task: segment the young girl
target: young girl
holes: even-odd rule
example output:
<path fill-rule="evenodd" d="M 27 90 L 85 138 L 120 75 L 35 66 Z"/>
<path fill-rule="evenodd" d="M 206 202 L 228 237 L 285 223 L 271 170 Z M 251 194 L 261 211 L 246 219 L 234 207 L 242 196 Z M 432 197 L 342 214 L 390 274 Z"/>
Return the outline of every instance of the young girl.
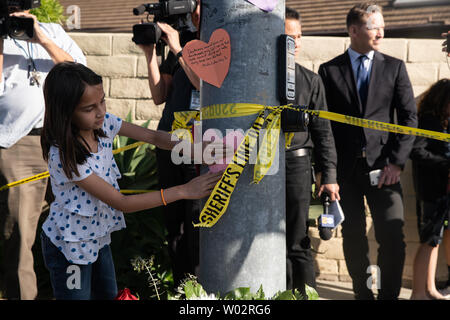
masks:
<path fill-rule="evenodd" d="M 439 245 L 443 239 L 446 251 L 447 262 L 450 266 L 450 232 L 448 224 L 450 205 L 449 181 L 450 155 L 450 143 L 438 140 L 421 137 L 416 137 L 413 149 L 410 156 L 413 161 L 413 174 L 418 203 L 417 207 L 418 211 L 419 231 L 421 244 L 417 251 L 414 262 L 413 277 L 413 289 L 411 299 L 449 299 L 436 290 L 435 279 Z M 441 132 L 449 133 L 450 103 L 450 79 L 442 79 L 435 83 L 424 94 L 419 104 L 418 112 L 419 128 Z"/>
<path fill-rule="evenodd" d="M 123 213 L 138 211 L 166 204 L 181 199 L 198 199 L 207 196 L 212 190 L 220 177 L 220 173 L 202 175 L 185 184 L 163 190 L 144 194 L 125 196 L 120 193 L 117 181 L 121 176 L 112 153 L 113 138 L 117 134 L 153 144 L 162 149 L 170 150 L 177 142 L 171 141 L 171 136 L 166 132 L 149 130 L 126 122 L 106 112 L 105 99 L 102 83 L 102 78 L 86 67 L 77 63 L 65 62 L 55 66 L 47 76 L 44 87 L 44 93 L 46 109 L 41 142 L 44 158 L 48 163 L 51 185 L 55 199 L 50 208 L 50 213 L 43 225 L 41 235 L 43 255 L 46 266 L 49 271 L 55 299 L 113 299 L 117 293 L 117 288 L 113 262 L 109 245 L 111 232 L 125 228 Z"/>

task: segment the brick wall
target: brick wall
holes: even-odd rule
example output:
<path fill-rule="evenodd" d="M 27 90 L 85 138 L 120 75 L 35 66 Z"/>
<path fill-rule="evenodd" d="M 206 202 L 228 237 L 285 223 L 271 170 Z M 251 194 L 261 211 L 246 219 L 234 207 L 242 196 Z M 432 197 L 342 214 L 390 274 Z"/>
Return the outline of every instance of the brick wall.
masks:
<path fill-rule="evenodd" d="M 147 81 L 147 68 L 145 59 L 140 50 L 131 40 L 132 34 L 102 34 L 72 33 L 71 37 L 76 41 L 86 54 L 88 66 L 104 77 L 104 87 L 107 100 L 108 111 L 124 118 L 131 111 L 132 119 L 139 123 L 151 119 L 151 127 L 155 128 L 161 115 L 163 106 L 156 106 L 152 101 Z M 444 55 L 441 51 L 441 40 L 391 39 L 385 39 L 381 51 L 405 61 L 416 97 L 422 93 L 432 84 L 439 79 L 446 77 L 450 78 L 450 72 Z M 350 281 L 343 255 L 341 232 L 339 228 L 335 231 L 335 235 L 330 241 L 320 241 L 316 228 L 312 228 L 311 232 L 312 244 L 318 253 L 314 254 L 319 279 Z M 414 256 L 419 244 L 416 224 L 415 199 L 411 176 L 411 166 L 409 162 L 402 176 L 405 205 L 405 235 L 407 244 L 404 274 L 404 285 L 410 286 L 412 277 L 412 267 Z M 302 51 L 298 61 L 302 65 L 316 72 L 322 63 L 331 59 L 345 51 L 349 45 L 349 38 L 321 37 L 304 37 L 302 43 Z M 367 218 L 367 228 L 369 239 L 371 264 L 376 265 L 376 256 L 377 248 L 370 214 Z M 438 280 L 445 280 L 447 272 L 444 254 L 442 247 L 439 254 L 437 276 Z"/>

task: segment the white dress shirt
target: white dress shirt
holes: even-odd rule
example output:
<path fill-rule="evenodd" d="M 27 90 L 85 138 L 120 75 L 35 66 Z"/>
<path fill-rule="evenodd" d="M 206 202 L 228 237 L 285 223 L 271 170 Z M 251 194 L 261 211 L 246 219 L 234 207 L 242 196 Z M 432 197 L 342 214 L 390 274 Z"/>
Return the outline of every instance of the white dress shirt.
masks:
<path fill-rule="evenodd" d="M 357 72 L 360 62 L 358 59 L 362 54 L 359 53 L 355 51 L 349 47 L 348 49 L 348 53 L 350 57 L 353 72 L 355 80 L 357 79 Z M 368 78 L 370 79 L 371 72 L 373 61 L 375 51 L 373 50 L 365 54 L 368 58 L 364 63 L 364 67 L 368 72 Z"/>
<path fill-rule="evenodd" d="M 33 128 L 40 128 L 43 124 L 45 106 L 43 94 L 43 84 L 48 73 L 54 65 L 53 61 L 45 48 L 38 44 L 20 40 L 16 40 L 8 38 L 4 40 L 4 53 L 3 72 L 0 79 L 0 146 L 6 148 L 10 147 L 23 137 L 27 135 Z M 71 56 L 75 61 L 86 65 L 86 59 L 81 50 L 77 45 L 67 34 L 59 24 L 47 23 L 39 23 L 42 30 L 55 44 Z M 40 77 L 39 85 L 30 85 L 31 62 L 30 56 L 34 62 L 37 71 Z"/>

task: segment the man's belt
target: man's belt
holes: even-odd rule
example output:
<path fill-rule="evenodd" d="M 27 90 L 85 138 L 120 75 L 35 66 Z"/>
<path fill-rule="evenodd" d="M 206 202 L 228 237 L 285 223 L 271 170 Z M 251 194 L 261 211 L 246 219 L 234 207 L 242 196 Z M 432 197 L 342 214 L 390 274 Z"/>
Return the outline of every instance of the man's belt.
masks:
<path fill-rule="evenodd" d="M 297 157 L 309 156 L 309 148 L 301 148 L 292 151 L 288 151 L 290 152 L 292 156 Z"/>

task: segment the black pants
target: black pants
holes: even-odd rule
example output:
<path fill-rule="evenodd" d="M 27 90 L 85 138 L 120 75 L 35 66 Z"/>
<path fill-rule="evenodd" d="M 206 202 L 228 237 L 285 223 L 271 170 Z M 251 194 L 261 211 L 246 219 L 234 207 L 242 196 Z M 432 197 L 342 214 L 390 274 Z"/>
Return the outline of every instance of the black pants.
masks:
<path fill-rule="evenodd" d="M 169 252 L 172 262 L 173 275 L 176 288 L 186 276 L 186 274 L 197 275 L 199 262 L 199 237 L 198 228 L 194 228 L 192 222 L 198 220 L 200 209 L 200 200 L 180 200 L 163 207 L 165 223 L 168 233 L 167 237 Z M 171 162 L 171 151 L 157 149 L 156 153 L 160 188 L 167 188 L 186 183 L 197 175 L 195 165 L 176 165 Z"/>
<path fill-rule="evenodd" d="M 348 270 L 353 282 L 353 288 L 356 299 L 373 299 L 373 294 L 367 283 L 370 274 L 367 269 L 370 265 L 368 252 L 369 248 L 366 232 L 366 220 L 363 196 L 365 195 L 371 212 L 376 241 L 379 245 L 377 262 L 380 272 L 381 280 L 378 299 L 397 299 L 400 292 L 405 255 L 405 246 L 403 230 L 404 220 L 401 183 L 389 186 L 384 186 L 380 189 L 375 186 L 370 186 L 368 174 L 369 170 L 365 159 L 358 159 L 353 169 L 352 174 L 344 179 L 339 179 L 341 199 L 340 203 L 345 215 L 345 220 L 342 225 L 343 245 L 344 254 Z"/>
<path fill-rule="evenodd" d="M 296 288 L 304 295 L 305 283 L 312 287 L 316 287 L 315 278 L 314 265 L 310 248 L 310 240 L 308 236 L 308 215 L 311 196 L 311 162 L 309 156 L 297 157 L 290 156 L 288 151 L 286 157 L 286 225 L 287 267 L 286 271 L 287 275 L 287 288 L 292 289 Z"/>

